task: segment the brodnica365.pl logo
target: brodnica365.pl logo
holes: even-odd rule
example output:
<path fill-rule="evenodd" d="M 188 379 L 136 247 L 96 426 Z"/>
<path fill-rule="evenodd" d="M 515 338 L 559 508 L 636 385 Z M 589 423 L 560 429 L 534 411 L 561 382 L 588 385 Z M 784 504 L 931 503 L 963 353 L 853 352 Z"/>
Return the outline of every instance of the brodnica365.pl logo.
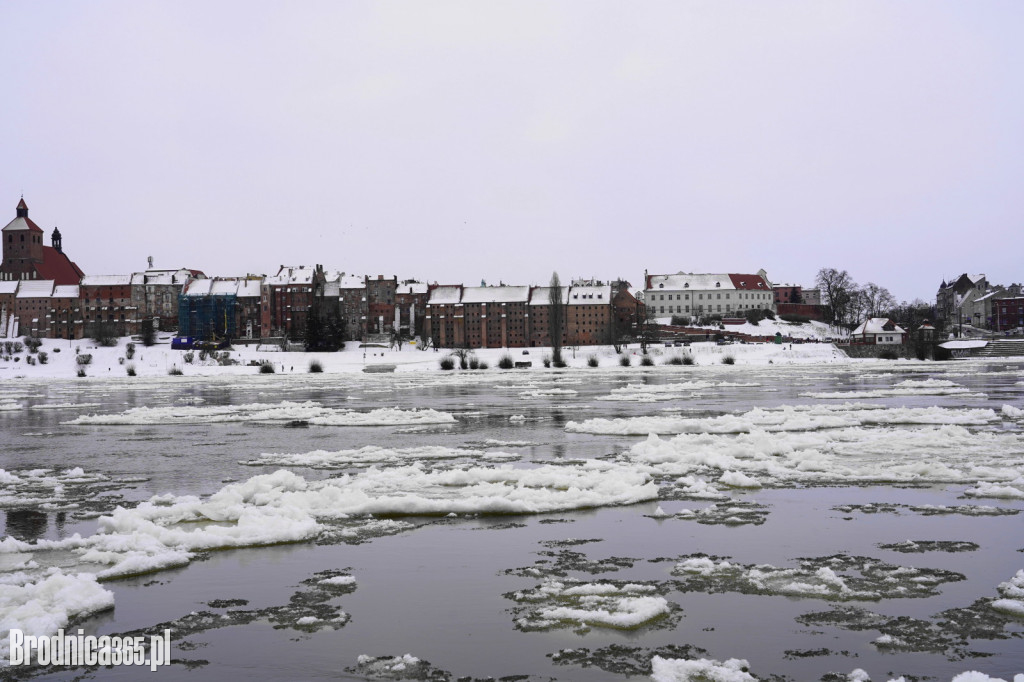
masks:
<path fill-rule="evenodd" d="M 77 635 L 66 635 L 62 629 L 55 636 L 39 636 L 25 635 L 21 630 L 11 629 L 9 636 L 9 665 L 110 666 L 130 665 L 135 666 L 149 666 L 151 671 L 156 671 L 158 667 L 169 664 L 171 648 L 171 629 L 164 630 L 163 635 L 153 635 L 149 637 L 85 636 L 82 630 L 78 630 Z"/>

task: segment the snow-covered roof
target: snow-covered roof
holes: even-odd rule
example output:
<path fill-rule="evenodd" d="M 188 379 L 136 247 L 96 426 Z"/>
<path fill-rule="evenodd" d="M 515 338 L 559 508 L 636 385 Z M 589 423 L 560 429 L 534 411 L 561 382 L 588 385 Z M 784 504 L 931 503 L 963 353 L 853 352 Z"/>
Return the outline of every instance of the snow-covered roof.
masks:
<path fill-rule="evenodd" d="M 323 288 L 323 296 L 326 298 L 336 298 L 340 297 L 340 287 L 336 277 L 333 281 L 331 280 L 326 281 Z"/>
<path fill-rule="evenodd" d="M 0 283 L 0 294 L 15 294 L 17 290 L 19 281 L 17 280 L 2 280 Z"/>
<path fill-rule="evenodd" d="M 648 290 L 687 290 L 734 290 L 735 288 L 729 275 L 724 273 L 699 274 L 689 273 L 679 273 L 671 275 L 650 275 Z"/>
<path fill-rule="evenodd" d="M 250 297 L 259 298 L 261 294 L 261 279 L 246 277 L 219 277 L 207 279 L 194 279 L 189 282 L 183 293 L 187 297 L 235 295 L 239 297 Z"/>
<path fill-rule="evenodd" d="M 551 287 L 533 287 L 531 291 L 530 301 L 530 305 L 551 305 Z M 569 287 L 561 286 L 562 294 L 562 304 L 568 303 L 569 291 Z"/>
<path fill-rule="evenodd" d="M 526 303 L 529 299 L 530 288 L 526 286 L 485 286 L 483 287 L 467 287 L 463 288 L 462 303 Z"/>
<path fill-rule="evenodd" d="M 907 332 L 887 318 L 869 318 L 859 325 L 852 333 L 853 336 L 872 334 L 895 333 L 903 334 Z M 891 323 L 893 326 L 893 330 L 885 330 L 884 326 Z"/>
<path fill-rule="evenodd" d="M 126 286 L 132 283 L 132 275 L 93 275 L 82 277 L 80 283 L 83 286 Z"/>
<path fill-rule="evenodd" d="M 265 283 L 272 286 L 277 285 L 277 286 L 293 284 L 311 284 L 313 279 L 314 272 L 314 268 L 307 266 L 286 266 L 281 268 L 277 274 L 273 276 L 267 277 Z"/>
<path fill-rule="evenodd" d="M 21 280 L 18 289 L 16 298 L 40 298 L 49 297 L 52 295 L 55 284 L 54 280 Z"/>
<path fill-rule="evenodd" d="M 147 285 L 182 285 L 191 277 L 195 276 L 195 272 L 184 268 L 177 269 L 149 269 L 143 272 L 132 273 L 132 284 Z"/>
<path fill-rule="evenodd" d="M 396 291 L 397 294 L 408 294 L 412 295 L 419 294 L 426 294 L 428 290 L 428 286 L 426 283 L 416 282 L 407 282 L 398 285 Z"/>
<path fill-rule="evenodd" d="M 610 303 L 612 295 L 610 285 L 602 286 L 574 286 L 570 288 L 568 302 L 571 305 L 591 305 L 605 303 Z"/>
<path fill-rule="evenodd" d="M 67 298 L 76 299 L 80 297 L 80 289 L 79 285 L 56 285 L 51 298 Z"/>
<path fill-rule="evenodd" d="M 239 282 L 237 279 L 231 278 L 214 278 L 211 283 L 210 292 L 211 295 L 233 295 L 237 294 Z"/>
<path fill-rule="evenodd" d="M 363 276 L 342 274 L 339 278 L 338 283 L 340 289 L 365 289 L 365 279 Z"/>
<path fill-rule="evenodd" d="M 263 282 L 263 278 L 259 277 L 249 277 L 240 280 L 237 290 L 237 294 L 239 298 L 261 298 L 261 286 Z"/>
<path fill-rule="evenodd" d="M 213 279 L 197 279 L 189 282 L 182 293 L 186 296 L 204 296 L 209 294 L 213 283 Z"/>
<path fill-rule="evenodd" d="M 439 305 L 456 304 L 461 302 L 462 290 L 462 285 L 446 285 L 435 287 L 431 292 L 428 301 L 428 305 Z"/>

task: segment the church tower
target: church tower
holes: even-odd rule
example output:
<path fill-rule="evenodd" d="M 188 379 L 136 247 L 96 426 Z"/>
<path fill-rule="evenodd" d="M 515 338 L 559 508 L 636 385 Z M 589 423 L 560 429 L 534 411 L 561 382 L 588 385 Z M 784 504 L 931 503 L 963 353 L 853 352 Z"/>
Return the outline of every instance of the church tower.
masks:
<path fill-rule="evenodd" d="M 29 218 L 27 205 L 22 197 L 16 208 L 16 218 L 2 229 L 3 251 L 2 269 L 14 278 L 31 277 L 35 270 L 35 264 L 43 263 L 43 231 Z"/>
<path fill-rule="evenodd" d="M 58 253 L 63 253 L 62 248 L 62 237 L 59 230 L 55 225 L 52 235 L 51 240 L 52 246 Z"/>

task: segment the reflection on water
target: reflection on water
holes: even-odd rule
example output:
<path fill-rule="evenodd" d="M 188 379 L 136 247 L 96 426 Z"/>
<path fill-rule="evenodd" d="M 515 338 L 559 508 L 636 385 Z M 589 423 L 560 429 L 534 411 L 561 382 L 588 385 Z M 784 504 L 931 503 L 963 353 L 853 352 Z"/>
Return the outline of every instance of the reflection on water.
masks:
<path fill-rule="evenodd" d="M 48 526 L 48 514 L 43 512 L 29 509 L 14 509 L 6 511 L 5 528 L 7 534 L 19 540 L 27 541 L 37 540 L 45 536 Z"/>

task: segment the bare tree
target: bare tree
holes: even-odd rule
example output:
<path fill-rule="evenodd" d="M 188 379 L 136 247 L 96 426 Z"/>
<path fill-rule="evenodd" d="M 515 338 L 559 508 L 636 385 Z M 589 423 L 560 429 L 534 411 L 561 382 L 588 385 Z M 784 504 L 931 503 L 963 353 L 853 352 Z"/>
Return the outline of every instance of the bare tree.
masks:
<path fill-rule="evenodd" d="M 565 321 L 565 313 L 563 297 L 563 290 L 558 273 L 554 272 L 551 278 L 549 287 L 549 332 L 552 350 L 552 362 L 557 366 L 564 363 L 562 356 L 563 337 Z"/>
<path fill-rule="evenodd" d="M 881 317 L 897 305 L 895 299 L 886 288 L 870 282 L 858 289 L 857 294 L 856 306 L 859 319 Z"/>
<path fill-rule="evenodd" d="M 826 319 L 831 325 L 839 326 L 849 321 L 857 288 L 855 283 L 846 270 L 839 271 L 833 268 L 823 268 L 817 273 L 816 284 L 820 288 L 825 311 Z"/>

